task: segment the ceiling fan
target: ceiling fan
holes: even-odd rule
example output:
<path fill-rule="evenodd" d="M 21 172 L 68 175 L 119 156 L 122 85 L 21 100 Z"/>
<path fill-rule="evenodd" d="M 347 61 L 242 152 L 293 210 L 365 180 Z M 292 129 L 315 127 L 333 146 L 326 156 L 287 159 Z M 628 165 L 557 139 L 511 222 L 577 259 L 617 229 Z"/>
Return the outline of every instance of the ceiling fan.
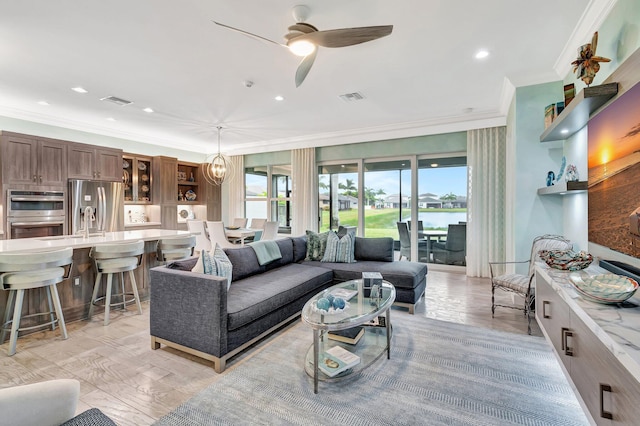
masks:
<path fill-rule="evenodd" d="M 350 46 L 374 40 L 391 34 L 394 25 L 374 26 L 336 29 L 320 31 L 314 26 L 305 22 L 311 9 L 304 5 L 293 6 L 292 13 L 296 23 L 288 28 L 289 32 L 284 37 L 287 42 L 283 44 L 249 32 L 214 21 L 213 22 L 220 26 L 260 40 L 269 42 L 286 48 L 296 55 L 303 57 L 296 72 L 295 79 L 296 87 L 300 86 L 305 79 L 315 61 L 318 46 L 333 48 Z"/>

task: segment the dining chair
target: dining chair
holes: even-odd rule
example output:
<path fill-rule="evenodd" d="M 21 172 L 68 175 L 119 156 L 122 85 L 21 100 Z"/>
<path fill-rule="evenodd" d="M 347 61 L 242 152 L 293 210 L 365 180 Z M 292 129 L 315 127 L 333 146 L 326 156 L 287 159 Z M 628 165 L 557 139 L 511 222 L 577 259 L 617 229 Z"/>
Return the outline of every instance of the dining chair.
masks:
<path fill-rule="evenodd" d="M 279 223 L 276 221 L 267 221 L 264 226 L 264 230 L 261 239 L 264 240 L 272 240 L 276 239 L 279 226 Z"/>
<path fill-rule="evenodd" d="M 432 242 L 431 249 L 434 262 L 453 265 L 454 264 L 466 265 L 466 224 L 449 224 L 445 242 Z"/>
<path fill-rule="evenodd" d="M 235 227 L 246 228 L 248 220 L 247 218 L 234 218 L 233 222 L 233 226 Z"/>
<path fill-rule="evenodd" d="M 570 241 L 559 235 L 548 235 L 538 236 L 533 241 L 529 260 L 522 261 L 494 262 L 489 262 L 492 288 L 492 317 L 494 316 L 496 307 L 502 307 L 523 310 L 528 322 L 528 333 L 531 334 L 531 317 L 530 312 L 534 309 L 535 287 L 534 273 L 535 271 L 535 263 L 539 258 L 539 252 L 542 250 L 551 250 L 555 249 L 566 250 L 571 249 L 573 245 Z M 495 302 L 495 290 L 497 289 L 517 294 L 524 298 L 524 306 L 500 304 Z M 514 273 L 497 275 L 499 266 L 509 265 L 510 264 L 528 264 L 528 271 L 527 275 Z"/>
<path fill-rule="evenodd" d="M 265 218 L 252 218 L 249 227 L 251 229 L 263 229 L 265 224 L 268 220 Z"/>
<path fill-rule="evenodd" d="M 411 241 L 408 227 L 406 222 L 397 222 L 397 226 L 399 234 L 400 244 L 400 260 L 403 256 L 409 261 L 411 261 Z M 419 260 L 426 258 L 429 262 L 428 255 L 429 257 L 428 245 L 427 241 L 418 241 L 418 254 Z"/>
<path fill-rule="evenodd" d="M 228 241 L 226 234 L 223 222 L 219 221 L 206 221 L 207 228 L 209 237 L 212 247 L 217 243 L 223 248 L 234 248 L 238 246 Z"/>
<path fill-rule="evenodd" d="M 211 251 L 211 242 L 207 234 L 204 220 L 188 219 L 187 222 L 187 227 L 189 231 L 196 237 L 196 244 L 193 250 L 199 254 L 203 250 L 207 251 Z"/>

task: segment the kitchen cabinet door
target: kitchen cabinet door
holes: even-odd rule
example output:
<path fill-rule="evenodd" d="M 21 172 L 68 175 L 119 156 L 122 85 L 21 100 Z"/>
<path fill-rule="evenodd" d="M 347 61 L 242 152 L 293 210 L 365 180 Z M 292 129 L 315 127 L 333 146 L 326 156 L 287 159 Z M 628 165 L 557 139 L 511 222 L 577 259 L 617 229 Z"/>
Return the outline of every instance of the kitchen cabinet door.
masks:
<path fill-rule="evenodd" d="M 68 177 L 72 179 L 84 179 L 122 182 L 122 151 L 117 149 L 106 148 L 82 144 L 72 144 L 68 149 Z"/>
<path fill-rule="evenodd" d="M 66 146 L 65 142 L 18 135 L 7 135 L 2 138 L 3 183 L 11 185 L 24 185 L 31 188 L 44 186 L 61 188 L 65 186 L 67 177 Z"/>
<path fill-rule="evenodd" d="M 11 135 L 2 137 L 2 159 L 3 183 L 13 185 L 33 185 L 37 184 L 37 169 L 38 165 L 37 142 L 36 138 L 31 138 Z"/>

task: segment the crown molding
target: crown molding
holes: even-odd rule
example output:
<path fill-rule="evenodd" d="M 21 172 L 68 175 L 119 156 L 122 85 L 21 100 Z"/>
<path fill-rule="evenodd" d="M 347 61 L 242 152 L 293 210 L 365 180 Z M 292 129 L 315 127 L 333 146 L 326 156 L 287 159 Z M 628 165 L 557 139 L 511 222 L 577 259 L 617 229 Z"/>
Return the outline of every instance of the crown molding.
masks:
<path fill-rule="evenodd" d="M 598 30 L 613 8 L 617 4 L 617 0 L 592 0 L 587 6 L 553 67 L 560 78 L 563 79 L 571 72 L 571 63 L 576 57 L 576 52 L 579 47 L 584 44 L 590 42 L 594 32 Z"/>

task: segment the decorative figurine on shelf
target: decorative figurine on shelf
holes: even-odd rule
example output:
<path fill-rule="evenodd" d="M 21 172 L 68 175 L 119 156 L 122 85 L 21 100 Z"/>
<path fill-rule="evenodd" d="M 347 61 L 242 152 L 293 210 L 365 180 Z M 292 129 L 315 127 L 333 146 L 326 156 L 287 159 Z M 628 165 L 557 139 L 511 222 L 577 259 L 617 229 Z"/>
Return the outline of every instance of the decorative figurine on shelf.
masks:
<path fill-rule="evenodd" d="M 555 174 L 553 171 L 549 171 L 547 175 L 546 184 L 547 187 L 554 185 L 555 178 Z"/>
<path fill-rule="evenodd" d="M 183 201 L 184 197 L 182 192 L 183 191 L 179 190 L 178 197 L 178 201 Z"/>
<path fill-rule="evenodd" d="M 578 58 L 571 63 L 573 66 L 573 70 L 582 81 L 588 86 L 592 83 L 594 78 L 600 67 L 599 62 L 610 62 L 610 59 L 598 56 L 595 55 L 597 46 L 598 36 L 598 32 L 595 32 L 592 38 L 592 42 L 581 46 L 578 50 Z"/>
<path fill-rule="evenodd" d="M 191 182 L 194 182 L 195 180 L 193 173 L 192 171 L 189 178 L 190 183 Z"/>
<path fill-rule="evenodd" d="M 565 180 L 568 182 L 573 181 L 579 181 L 579 176 L 578 171 L 576 166 L 572 164 L 568 164 L 565 176 Z"/>

